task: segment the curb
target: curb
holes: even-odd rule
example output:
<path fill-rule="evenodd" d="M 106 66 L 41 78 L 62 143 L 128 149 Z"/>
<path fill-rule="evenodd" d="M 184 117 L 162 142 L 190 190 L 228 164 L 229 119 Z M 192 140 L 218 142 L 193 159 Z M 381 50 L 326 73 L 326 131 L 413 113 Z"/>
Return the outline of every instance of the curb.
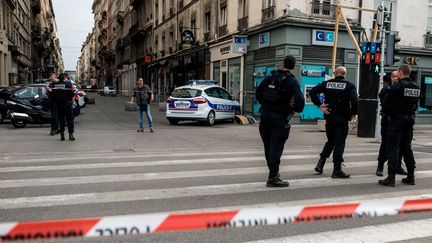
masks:
<path fill-rule="evenodd" d="M 0 223 L 0 240 L 9 240 L 48 239 L 70 237 L 93 237 L 123 235 L 156 233 L 172 231 L 202 230 L 207 229 L 244 227 L 266 225 L 282 225 L 299 222 L 308 222 L 349 218 L 390 216 L 394 215 L 410 213 L 428 212 L 432 211 L 432 198 L 406 200 L 398 198 L 375 200 L 356 203 L 328 204 L 323 205 L 265 208 L 248 208 L 237 210 L 230 210 L 210 212 L 171 213 L 116 216 L 92 218 L 27 222 Z"/>

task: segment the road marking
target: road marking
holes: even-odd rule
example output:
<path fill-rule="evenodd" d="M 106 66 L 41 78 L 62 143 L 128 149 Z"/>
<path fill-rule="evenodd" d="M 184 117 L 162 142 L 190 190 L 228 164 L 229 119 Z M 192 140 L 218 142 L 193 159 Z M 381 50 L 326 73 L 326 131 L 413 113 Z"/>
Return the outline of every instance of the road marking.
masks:
<path fill-rule="evenodd" d="M 0 173 L 11 172 L 42 171 L 70 170 L 89 169 L 114 168 L 133 167 L 142 167 L 151 166 L 170 165 L 193 164 L 229 163 L 238 162 L 263 161 L 266 159 L 262 156 L 252 156 L 250 157 L 223 157 L 219 158 L 197 159 L 171 160 L 147 161 L 120 162 L 108 163 L 78 164 L 56 165 L 28 166 L 6 167 L 0 168 Z M 281 157 L 284 160 L 313 159 L 319 157 L 316 155 L 285 155 Z M 348 153 L 343 156 L 346 157 L 350 157 L 370 155 L 376 155 L 376 153 Z M 432 159 L 429 160 L 432 162 Z"/>
<path fill-rule="evenodd" d="M 164 172 L 135 173 L 125 174 L 101 175 L 85 176 L 63 177 L 22 179 L 0 180 L 0 188 L 34 187 L 45 186 L 66 185 L 89 184 L 102 183 L 123 182 L 136 181 L 178 179 L 206 177 L 240 175 L 260 174 L 269 172 L 266 166 L 260 166 L 258 167 L 251 167 L 232 169 L 233 168 L 223 169 L 211 169 L 205 170 L 183 171 L 180 174 L 178 171 Z M 98 167 L 86 167 L 86 165 L 76 165 L 81 167 L 76 169 L 107 168 L 121 168 L 125 167 L 165 165 L 188 164 L 192 162 L 189 160 L 183 161 L 161 161 L 149 163 L 134 162 L 128 163 L 118 163 L 113 166 L 110 164 L 97 164 Z M 299 165 L 294 165 L 280 166 L 280 172 L 288 173 L 293 172 L 313 172 L 314 164 L 303 164 Z M 349 162 L 345 163 L 348 169 L 368 167 L 377 165 L 377 161 L 357 161 L 355 162 Z M 417 164 L 429 164 L 432 159 L 417 159 Z M 224 160 L 222 161 L 214 161 L 206 163 L 222 162 L 225 163 L 233 161 L 231 160 Z M 35 167 L 27 171 L 37 171 Z M 25 171 L 23 166 L 21 171 Z M 67 166 L 58 166 L 64 168 Z M 52 170 L 56 169 L 53 166 Z M 203 161 L 196 161 L 199 163 Z M 1 171 L 6 172 L 7 170 Z"/>
<path fill-rule="evenodd" d="M 299 235 L 288 237 L 269 239 L 257 241 L 250 241 L 255 243 L 274 242 L 274 243 L 281 242 L 286 243 L 318 242 L 323 243 L 327 242 L 331 243 L 338 242 L 360 242 L 377 243 L 410 240 L 427 237 L 432 237 L 432 219 L 426 219 L 422 220 L 413 220 L 409 221 L 386 224 L 375 225 L 359 227 L 341 230 L 331 231 L 309 234 Z"/>
<path fill-rule="evenodd" d="M 146 154 L 128 153 L 119 155 L 119 154 L 111 155 L 113 154 L 100 154 L 88 156 L 68 156 L 48 157 L 29 159 L 17 159 L 15 158 L 11 159 L 7 159 L 7 157 L 0 157 L 0 164 L 33 163 L 39 162 L 60 161 L 81 161 L 85 159 L 89 160 L 94 159 L 102 159 L 100 158 L 109 159 L 140 158 L 152 158 L 169 157 L 173 157 L 202 156 L 210 156 L 233 155 L 253 155 L 251 154 L 263 155 L 263 150 L 246 150 L 246 151 L 242 149 L 242 151 L 213 151 L 209 152 L 206 150 L 199 152 L 177 153 L 172 153 L 167 151 L 159 153 L 144 153 Z M 310 153 L 315 152 L 317 153 L 316 157 L 319 155 L 317 154 L 323 150 L 315 147 L 313 149 L 312 147 L 308 149 L 294 148 L 289 148 L 284 150 L 284 155 L 291 155 L 294 153 Z M 378 152 L 378 147 L 374 146 L 370 148 L 366 148 L 359 146 L 361 147 L 350 148 L 346 148 L 345 151 L 366 151 L 370 150 Z"/>
<path fill-rule="evenodd" d="M 235 194 L 269 191 L 264 182 L 254 182 L 252 183 L 245 183 L 231 184 L 187 187 L 163 189 L 133 190 L 135 191 L 120 191 L 97 193 L 90 193 L 47 196 L 29 197 L 0 199 L 0 209 L 34 208 L 41 207 L 84 204 L 122 202 L 180 198 L 184 197 L 207 196 Z M 350 185 L 371 184 L 376 184 L 377 180 L 376 175 L 356 175 L 347 180 L 341 180 L 329 178 L 314 178 L 290 180 L 290 187 L 281 190 L 292 190 L 319 187 L 326 187 Z M 426 171 L 418 171 L 416 175 L 417 179 L 432 177 L 432 170 Z"/>

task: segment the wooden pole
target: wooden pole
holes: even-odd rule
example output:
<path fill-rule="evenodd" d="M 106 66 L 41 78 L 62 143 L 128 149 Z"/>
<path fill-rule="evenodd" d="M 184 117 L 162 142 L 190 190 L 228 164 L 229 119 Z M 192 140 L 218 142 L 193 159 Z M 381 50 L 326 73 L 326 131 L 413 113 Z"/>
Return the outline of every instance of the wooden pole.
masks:
<path fill-rule="evenodd" d="M 334 72 L 336 67 L 336 59 L 338 40 L 338 36 L 340 17 L 340 8 L 338 5 L 336 8 L 336 14 L 335 29 L 334 42 L 333 47 L 332 64 L 332 78 L 336 77 L 335 76 Z"/>
<path fill-rule="evenodd" d="M 352 42 L 356 48 L 359 56 L 362 56 L 362 52 L 354 35 L 348 22 L 344 16 L 343 15 L 342 9 L 340 9 L 339 13 L 341 16 L 342 20 L 343 20 L 348 32 Z"/>
<path fill-rule="evenodd" d="M 373 32 L 373 36 L 371 41 L 374 42 L 376 42 L 378 29 L 378 20 L 376 20 L 375 23 Z"/>

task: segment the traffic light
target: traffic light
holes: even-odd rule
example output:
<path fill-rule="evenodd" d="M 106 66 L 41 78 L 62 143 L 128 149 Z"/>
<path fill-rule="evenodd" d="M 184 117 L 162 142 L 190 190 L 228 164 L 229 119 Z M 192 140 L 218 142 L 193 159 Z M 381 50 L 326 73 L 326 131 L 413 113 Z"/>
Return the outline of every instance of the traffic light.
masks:
<path fill-rule="evenodd" d="M 401 41 L 401 38 L 397 36 L 394 34 L 391 34 L 387 35 L 386 49 L 385 54 L 385 64 L 388 65 L 393 65 L 394 63 L 399 61 L 400 59 L 399 57 L 395 56 L 395 47 L 397 42 Z"/>

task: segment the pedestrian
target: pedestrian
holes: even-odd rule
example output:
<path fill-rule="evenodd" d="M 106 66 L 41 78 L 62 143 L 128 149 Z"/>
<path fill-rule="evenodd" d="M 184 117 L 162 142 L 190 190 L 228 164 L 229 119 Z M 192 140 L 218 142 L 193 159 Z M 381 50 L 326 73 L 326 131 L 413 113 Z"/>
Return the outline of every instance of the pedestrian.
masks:
<path fill-rule="evenodd" d="M 327 140 L 321 153 L 320 158 L 314 170 L 319 174 L 322 174 L 326 159 L 327 159 L 333 151 L 333 158 L 334 168 L 331 177 L 334 178 L 348 178 L 351 176 L 345 173 L 341 167 L 344 161 L 343 156 L 346 138 L 348 134 L 348 123 L 358 112 L 358 97 L 355 84 L 345 80 L 346 68 L 342 66 L 338 66 L 335 71 L 335 78 L 321 83 L 314 87 L 310 92 L 310 96 L 313 103 L 320 108 L 324 115 L 326 122 L 326 132 Z M 324 94 L 324 98 L 323 103 L 319 97 L 320 94 Z"/>
<path fill-rule="evenodd" d="M 135 87 L 134 88 L 131 97 L 131 103 L 137 102 L 136 103 L 136 107 L 138 118 L 138 123 L 139 127 L 137 131 L 138 132 L 143 132 L 143 123 L 142 112 L 145 112 L 147 119 L 149 128 L 151 133 L 153 133 L 154 132 L 152 119 L 151 112 L 150 102 L 153 100 L 153 93 L 148 85 L 144 84 L 144 82 L 143 78 L 139 78 L 137 82 L 137 86 Z"/>
<path fill-rule="evenodd" d="M 49 79 L 51 82 L 46 87 L 50 112 L 51 114 L 51 128 L 50 135 L 52 136 L 59 133 L 59 129 L 58 116 L 56 104 L 53 98 L 52 88 L 56 85 L 59 81 L 55 73 L 51 73 Z"/>
<path fill-rule="evenodd" d="M 283 153 L 285 143 L 289 136 L 290 128 L 289 122 L 294 112 L 302 112 L 305 104 L 305 100 L 300 88 L 298 80 L 292 73 L 295 66 L 295 58 L 291 55 L 285 57 L 282 68 L 273 72 L 260 83 L 256 90 L 256 96 L 257 100 L 261 105 L 261 119 L 259 127 L 260 135 L 264 145 L 265 156 L 269 172 L 267 183 L 267 187 L 287 187 L 289 183 L 280 179 L 279 169 L 281 157 Z M 293 103 L 291 103 L 293 97 Z"/>
<path fill-rule="evenodd" d="M 407 169 L 408 176 L 402 179 L 402 183 L 410 185 L 415 185 L 415 180 L 414 171 L 416 167 L 416 164 L 411 146 L 413 135 L 413 127 L 415 123 L 415 113 L 418 107 L 418 103 L 420 96 L 420 87 L 410 77 L 411 69 L 409 65 L 403 64 L 398 69 L 399 82 L 398 82 L 391 87 L 389 93 L 385 99 L 382 106 L 383 112 L 390 116 L 386 139 L 386 151 L 388 159 L 388 175 L 386 179 L 377 181 L 381 185 L 393 187 L 395 186 L 395 176 L 397 171 L 399 160 L 399 152 L 403 154 Z"/>
<path fill-rule="evenodd" d="M 378 163 L 376 171 L 376 176 L 383 176 L 383 169 L 384 165 L 387 160 L 386 149 L 386 139 L 388 126 L 390 117 L 389 115 L 384 113 L 381 108 L 381 141 L 379 153 L 377 160 L 378 160 Z M 380 90 L 379 97 L 381 105 L 382 105 L 385 99 L 389 92 L 391 86 L 398 82 L 398 70 L 391 72 L 391 82 L 387 85 L 386 85 Z M 399 155 L 399 163 L 398 168 L 395 174 L 407 175 L 407 172 L 403 169 L 402 164 L 402 152 Z"/>
<path fill-rule="evenodd" d="M 73 88 L 73 84 L 67 79 L 67 75 L 63 74 L 59 74 L 59 81 L 53 86 L 52 91 L 53 99 L 56 105 L 58 114 L 58 120 L 60 129 L 61 141 L 65 141 L 65 134 L 64 136 L 65 128 L 65 119 L 67 124 L 69 136 L 69 141 L 74 141 L 75 137 L 73 136 L 74 130 L 73 100 L 74 93 Z"/>

